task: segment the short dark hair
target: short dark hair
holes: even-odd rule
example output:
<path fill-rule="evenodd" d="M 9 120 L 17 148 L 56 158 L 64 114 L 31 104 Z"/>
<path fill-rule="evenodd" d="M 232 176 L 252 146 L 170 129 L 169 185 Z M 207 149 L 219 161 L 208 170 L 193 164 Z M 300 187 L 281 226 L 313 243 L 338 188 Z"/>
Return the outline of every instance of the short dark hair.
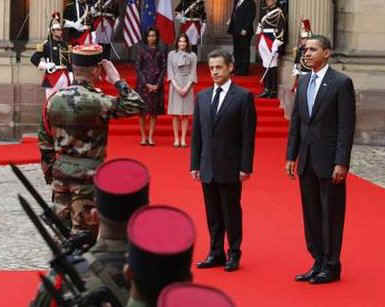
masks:
<path fill-rule="evenodd" d="M 188 34 L 181 32 L 183 33 L 180 33 L 177 37 L 175 41 L 175 50 L 178 51 L 178 43 L 180 39 L 181 37 L 182 39 L 182 37 L 186 39 L 187 45 L 186 51 L 189 52 L 191 52 L 190 40 L 189 39 L 187 35 Z"/>
<path fill-rule="evenodd" d="M 322 49 L 332 49 L 332 47 L 330 39 L 323 35 L 318 34 L 314 34 L 308 39 L 313 40 L 317 40 L 320 44 Z"/>
<path fill-rule="evenodd" d="M 208 55 L 208 60 L 210 60 L 212 58 L 216 58 L 221 57 L 223 58 L 226 65 L 234 64 L 233 63 L 233 57 L 230 52 L 227 51 L 223 49 L 213 49 Z"/>
<path fill-rule="evenodd" d="M 153 27 L 151 27 L 147 29 L 144 34 L 143 41 L 147 46 L 148 44 L 148 39 L 147 39 L 150 32 L 155 32 L 156 34 L 157 39 L 156 41 L 156 45 L 160 44 L 159 43 L 160 38 L 160 34 L 159 30 Z"/>

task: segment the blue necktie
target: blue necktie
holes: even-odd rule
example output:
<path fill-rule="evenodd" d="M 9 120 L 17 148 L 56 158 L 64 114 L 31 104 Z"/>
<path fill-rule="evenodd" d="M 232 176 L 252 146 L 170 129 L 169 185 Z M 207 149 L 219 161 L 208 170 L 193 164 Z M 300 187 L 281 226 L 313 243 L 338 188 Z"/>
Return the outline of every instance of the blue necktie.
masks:
<path fill-rule="evenodd" d="M 309 114 L 311 117 L 312 111 L 312 107 L 313 109 L 316 93 L 316 80 L 318 77 L 318 75 L 313 73 L 311 76 L 310 82 L 309 82 L 307 90 L 307 101 Z"/>
<path fill-rule="evenodd" d="M 212 101 L 210 110 L 211 112 L 211 116 L 213 123 L 215 120 L 215 119 L 217 112 L 219 102 L 220 94 L 222 90 L 221 86 L 216 89 L 216 92 L 213 100 Z"/>

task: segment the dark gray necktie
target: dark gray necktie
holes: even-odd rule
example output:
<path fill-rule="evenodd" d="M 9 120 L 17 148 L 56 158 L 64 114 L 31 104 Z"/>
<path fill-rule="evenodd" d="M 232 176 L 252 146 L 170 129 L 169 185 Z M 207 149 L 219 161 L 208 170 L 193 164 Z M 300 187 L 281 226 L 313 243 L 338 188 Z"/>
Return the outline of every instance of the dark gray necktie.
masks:
<path fill-rule="evenodd" d="M 212 121 L 215 121 L 215 119 L 217 112 L 220 96 L 220 94 L 223 89 L 220 87 L 219 86 L 216 90 L 216 92 L 214 98 L 211 103 L 210 111 L 211 113 L 211 117 Z"/>

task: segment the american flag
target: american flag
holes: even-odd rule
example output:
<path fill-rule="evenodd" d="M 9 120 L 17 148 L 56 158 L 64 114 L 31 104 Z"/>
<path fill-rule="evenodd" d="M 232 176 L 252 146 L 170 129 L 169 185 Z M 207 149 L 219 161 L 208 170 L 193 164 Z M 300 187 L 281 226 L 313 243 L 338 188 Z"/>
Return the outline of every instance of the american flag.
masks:
<path fill-rule="evenodd" d="M 139 42 L 142 38 L 140 27 L 140 19 L 139 14 L 136 3 L 136 0 L 127 0 L 126 11 L 125 10 L 124 22 L 123 33 L 124 39 L 128 47 L 130 47 L 135 44 Z"/>

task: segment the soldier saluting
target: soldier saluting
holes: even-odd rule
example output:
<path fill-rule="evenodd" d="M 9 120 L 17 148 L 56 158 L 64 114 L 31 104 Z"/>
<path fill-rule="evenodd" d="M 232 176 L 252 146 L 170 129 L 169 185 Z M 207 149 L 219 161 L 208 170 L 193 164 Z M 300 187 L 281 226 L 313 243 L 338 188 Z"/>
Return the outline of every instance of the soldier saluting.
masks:
<path fill-rule="evenodd" d="M 177 6 L 175 10 L 176 12 L 176 18 L 179 19 L 182 24 L 181 27 L 181 32 L 187 35 L 191 44 L 192 50 L 194 52 L 197 54 L 198 48 L 198 44 L 202 39 L 206 28 L 207 22 L 207 17 L 205 9 L 205 5 L 204 0 L 182 0 Z"/>
<path fill-rule="evenodd" d="M 42 123 L 38 133 L 42 168 L 47 183 L 52 185 L 54 196 L 55 211 L 63 220 L 70 219 L 73 233 L 83 230 L 88 230 L 94 227 L 93 223 L 88 224 L 89 211 L 94 207 L 94 189 L 92 178 L 96 169 L 105 160 L 108 131 L 108 123 L 110 118 L 125 117 L 139 113 L 145 107 L 141 97 L 123 81 L 111 61 L 105 60 L 101 61 L 102 47 L 98 45 L 80 45 L 73 48 L 71 57 L 74 76 L 74 81 L 72 85 L 55 93 L 43 108 Z M 113 97 L 105 95 L 94 87 L 95 82 L 99 79 L 102 69 L 106 72 L 107 81 L 115 85 L 119 93 L 119 97 Z"/>
<path fill-rule="evenodd" d="M 69 85 L 71 81 L 70 73 L 71 69 L 68 52 L 68 46 L 63 40 L 63 31 L 60 19 L 60 13 L 54 12 L 49 27 L 49 32 L 48 39 L 41 44 L 37 45 L 36 51 L 31 58 L 31 62 L 40 70 L 45 72 L 42 85 L 46 90 L 46 99 L 56 91 Z"/>

